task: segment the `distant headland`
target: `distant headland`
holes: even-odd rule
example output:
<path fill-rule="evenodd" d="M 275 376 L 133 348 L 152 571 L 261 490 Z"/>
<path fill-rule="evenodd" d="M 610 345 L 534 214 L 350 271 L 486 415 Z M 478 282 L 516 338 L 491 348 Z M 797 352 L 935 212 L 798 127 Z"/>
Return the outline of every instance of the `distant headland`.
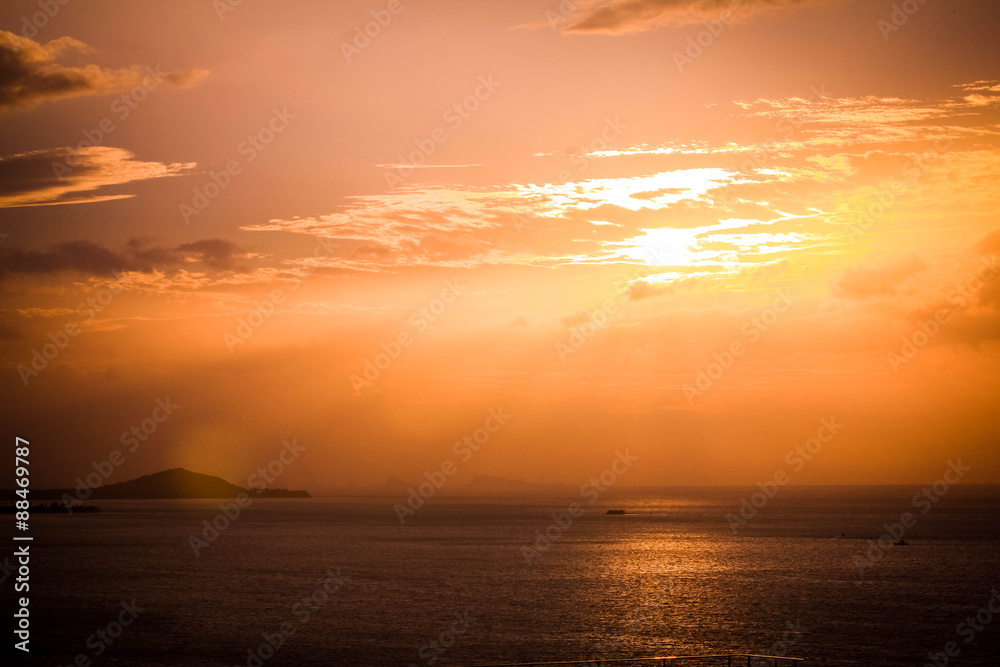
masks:
<path fill-rule="evenodd" d="M 60 500 L 67 497 L 79 500 L 120 500 L 189 499 L 215 499 L 234 498 L 243 493 L 256 498 L 310 498 L 308 491 L 273 488 L 257 488 L 249 489 L 232 484 L 218 477 L 194 472 L 181 468 L 174 468 L 122 482 L 102 486 L 92 489 L 31 489 L 30 500 Z M 15 490 L 7 489 L 0 492 L 1 499 L 9 501 L 16 499 Z"/>

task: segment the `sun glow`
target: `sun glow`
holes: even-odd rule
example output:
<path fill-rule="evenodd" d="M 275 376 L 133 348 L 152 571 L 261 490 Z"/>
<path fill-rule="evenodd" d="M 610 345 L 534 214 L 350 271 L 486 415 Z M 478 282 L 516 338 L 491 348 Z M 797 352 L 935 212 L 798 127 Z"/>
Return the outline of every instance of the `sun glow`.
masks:
<path fill-rule="evenodd" d="M 545 202 L 537 213 L 551 217 L 558 217 L 572 210 L 589 210 L 604 206 L 614 206 L 633 211 L 643 209 L 660 210 L 679 201 L 701 199 L 710 190 L 731 184 L 742 182 L 730 171 L 720 168 L 701 168 L 662 172 L 646 176 L 622 178 L 603 178 L 559 184 L 553 183 L 519 186 L 519 195 L 541 199 Z"/>

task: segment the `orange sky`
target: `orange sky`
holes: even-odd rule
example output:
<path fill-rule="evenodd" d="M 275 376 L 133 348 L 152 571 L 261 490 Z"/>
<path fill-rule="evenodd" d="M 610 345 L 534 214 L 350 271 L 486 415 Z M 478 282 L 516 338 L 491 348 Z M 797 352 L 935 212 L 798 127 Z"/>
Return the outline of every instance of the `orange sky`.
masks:
<path fill-rule="evenodd" d="M 968 483 L 1000 482 L 996 409 L 1000 323 L 1000 81 L 995 4 L 965 0 L 906 3 L 911 15 L 882 0 L 617 0 L 565 2 L 181 2 L 70 2 L 48 17 L 36 2 L 7 2 L 0 12 L 0 334 L 4 421 L 14 434 L 36 441 L 33 485 L 69 485 L 116 449 L 127 453 L 112 482 L 179 465 L 240 482 L 280 452 L 282 439 L 295 438 L 308 449 L 276 484 L 322 492 L 399 477 L 412 482 L 456 456 L 452 446 L 500 408 L 511 416 L 458 470 L 456 480 L 479 474 L 580 485 L 627 447 L 640 459 L 628 472 L 629 485 L 753 484 L 769 477 L 832 416 L 844 427 L 791 481 L 797 484 L 904 484 L 932 482 L 951 458 L 971 466 Z M 167 396 L 180 407 L 130 453 L 120 440 Z"/>

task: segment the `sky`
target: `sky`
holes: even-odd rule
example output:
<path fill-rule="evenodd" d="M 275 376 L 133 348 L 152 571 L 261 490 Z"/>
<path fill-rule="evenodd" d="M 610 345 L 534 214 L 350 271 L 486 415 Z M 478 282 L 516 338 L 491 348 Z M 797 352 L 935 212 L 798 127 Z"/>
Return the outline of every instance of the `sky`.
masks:
<path fill-rule="evenodd" d="M 970 469 L 964 483 L 1000 483 L 996 406 L 1000 381 L 1000 56 L 995 36 L 1000 7 L 986 1 L 722 0 L 236 2 L 232 0 L 37 2 L 6 1 L 0 9 L 0 409 L 9 435 L 31 440 L 33 486 L 72 486 L 117 453 L 107 484 L 178 466 L 243 483 L 293 440 L 306 449 L 271 485 L 331 493 L 382 485 L 392 477 L 419 484 L 451 461 L 446 483 L 457 489 L 476 475 L 579 486 L 609 467 L 620 450 L 636 459 L 619 483 L 626 486 L 755 485 L 784 470 L 793 484 L 928 484 L 959 460 Z"/>

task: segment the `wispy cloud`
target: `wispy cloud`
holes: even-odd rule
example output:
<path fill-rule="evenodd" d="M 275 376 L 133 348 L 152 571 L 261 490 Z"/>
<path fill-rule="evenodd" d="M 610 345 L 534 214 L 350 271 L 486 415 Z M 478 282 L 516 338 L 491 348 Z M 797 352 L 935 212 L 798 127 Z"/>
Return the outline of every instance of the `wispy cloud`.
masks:
<path fill-rule="evenodd" d="M 456 266 L 487 261 L 493 253 L 490 231 L 500 226 L 493 213 L 489 194 L 480 191 L 443 188 L 414 188 L 399 190 L 389 195 L 352 198 L 343 211 L 309 218 L 275 219 L 266 223 L 244 226 L 247 231 L 279 231 L 313 235 L 330 240 L 320 261 L 326 265 L 360 269 L 407 264 Z"/>
<path fill-rule="evenodd" d="M 645 31 L 660 26 L 683 25 L 713 20 L 744 20 L 762 13 L 783 9 L 791 9 L 828 2 L 833 0 L 587 0 L 579 3 L 574 11 L 568 15 L 563 29 L 564 33 L 598 33 L 615 35 Z"/>
<path fill-rule="evenodd" d="M 88 194 L 95 190 L 108 186 L 181 174 L 194 168 L 197 163 L 174 163 L 144 162 L 136 160 L 133 154 L 123 149 L 103 146 L 95 146 L 76 149 L 68 147 L 33 151 L 0 158 L 0 208 L 27 206 L 85 203 L 132 197 L 128 194 L 102 195 Z M 73 164 L 73 169 L 59 177 L 52 165 Z"/>
<path fill-rule="evenodd" d="M 193 69 L 163 73 L 137 65 L 122 69 L 106 69 L 93 64 L 81 66 L 69 66 L 58 63 L 58 59 L 69 53 L 86 53 L 91 50 L 86 44 L 70 37 L 62 37 L 43 44 L 7 31 L 0 31 L 0 111 L 7 111 L 32 108 L 44 102 L 87 95 L 101 95 L 122 92 L 155 79 L 158 84 L 163 83 L 183 88 L 194 85 L 208 74 L 207 70 Z"/>

